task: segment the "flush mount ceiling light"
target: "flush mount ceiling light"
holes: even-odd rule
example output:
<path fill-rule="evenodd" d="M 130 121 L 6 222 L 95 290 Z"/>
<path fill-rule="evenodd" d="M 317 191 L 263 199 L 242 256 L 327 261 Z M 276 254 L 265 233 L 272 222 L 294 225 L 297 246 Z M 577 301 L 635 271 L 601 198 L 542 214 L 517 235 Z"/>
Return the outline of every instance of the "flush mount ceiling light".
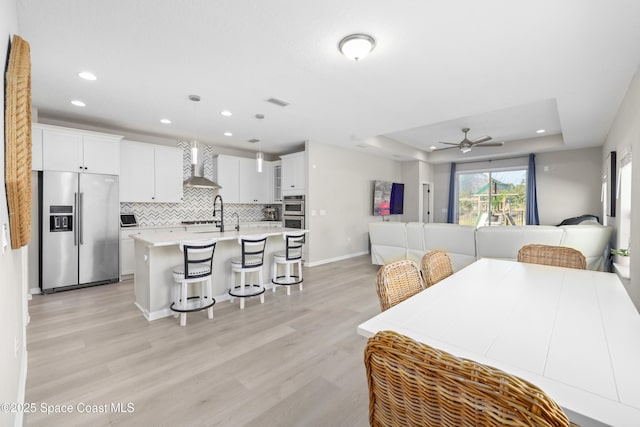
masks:
<path fill-rule="evenodd" d="M 358 61 L 368 55 L 375 47 L 376 43 L 374 38 L 365 34 L 354 34 L 347 36 L 341 40 L 338 46 L 341 53 L 351 60 Z"/>

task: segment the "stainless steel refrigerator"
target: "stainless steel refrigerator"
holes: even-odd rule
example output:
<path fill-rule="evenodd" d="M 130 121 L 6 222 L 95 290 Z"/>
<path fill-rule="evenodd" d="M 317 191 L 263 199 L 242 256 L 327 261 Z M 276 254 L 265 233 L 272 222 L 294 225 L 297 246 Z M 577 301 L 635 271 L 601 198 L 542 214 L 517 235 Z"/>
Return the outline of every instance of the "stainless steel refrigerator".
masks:
<path fill-rule="evenodd" d="M 43 292 L 51 292 L 58 289 L 117 282 L 119 277 L 119 211 L 118 176 L 66 172 L 44 171 L 41 177 L 41 212 L 40 219 L 41 253 L 40 284 Z"/>

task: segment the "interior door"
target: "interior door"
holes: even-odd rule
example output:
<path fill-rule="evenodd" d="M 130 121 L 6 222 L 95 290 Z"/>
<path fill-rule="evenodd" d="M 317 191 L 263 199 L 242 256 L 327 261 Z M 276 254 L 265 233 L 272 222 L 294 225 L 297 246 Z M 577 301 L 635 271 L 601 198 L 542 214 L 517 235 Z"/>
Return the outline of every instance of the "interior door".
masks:
<path fill-rule="evenodd" d="M 422 210 L 423 210 L 422 215 L 422 223 L 429 223 L 433 222 L 431 216 L 432 215 L 431 208 L 431 189 L 429 183 L 422 183 L 422 191 L 423 195 L 422 199 L 423 203 Z"/>

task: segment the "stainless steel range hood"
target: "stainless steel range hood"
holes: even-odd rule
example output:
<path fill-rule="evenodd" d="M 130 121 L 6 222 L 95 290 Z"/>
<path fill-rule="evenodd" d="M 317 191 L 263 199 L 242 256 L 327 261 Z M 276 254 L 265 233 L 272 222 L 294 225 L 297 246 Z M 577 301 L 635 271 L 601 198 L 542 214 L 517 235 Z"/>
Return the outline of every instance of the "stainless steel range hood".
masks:
<path fill-rule="evenodd" d="M 197 143 L 194 139 L 191 144 L 191 157 L 192 161 L 191 168 L 191 176 L 183 182 L 184 187 L 205 188 L 219 189 L 223 188 L 215 182 L 208 179 L 202 176 L 197 173 L 198 170 L 202 172 L 204 171 L 204 165 L 202 164 L 198 165 Z"/>
<path fill-rule="evenodd" d="M 206 188 L 219 189 L 223 187 L 214 182 L 204 177 L 198 176 L 196 174 L 196 165 L 192 163 L 191 168 L 191 177 L 185 180 L 184 180 L 183 184 L 185 187 Z"/>

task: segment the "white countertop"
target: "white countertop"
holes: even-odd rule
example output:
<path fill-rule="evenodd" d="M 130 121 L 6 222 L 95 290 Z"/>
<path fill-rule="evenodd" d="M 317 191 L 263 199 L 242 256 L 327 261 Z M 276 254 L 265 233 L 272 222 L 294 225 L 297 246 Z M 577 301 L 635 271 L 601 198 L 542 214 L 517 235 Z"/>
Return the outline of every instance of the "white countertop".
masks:
<path fill-rule="evenodd" d="M 244 228 L 241 226 L 238 232 L 232 227 L 224 232 L 172 231 L 174 232 L 165 232 L 159 231 L 155 233 L 141 234 L 132 234 L 131 237 L 136 240 L 142 242 L 151 247 L 155 247 L 177 245 L 181 242 L 188 241 L 214 239 L 218 241 L 231 240 L 236 240 L 241 236 L 250 236 L 263 235 L 270 236 L 281 235 L 286 232 L 308 232 L 308 230 L 278 227 L 248 227 Z"/>
<path fill-rule="evenodd" d="M 192 228 L 197 229 L 197 228 L 214 226 L 214 223 L 185 224 L 183 223 L 171 223 L 169 224 L 145 225 L 144 226 L 140 225 L 131 227 L 120 227 L 120 231 L 133 231 L 156 230 L 175 228 Z M 277 228 L 277 224 L 281 226 L 282 221 L 268 221 L 253 221 L 239 224 L 241 228 L 250 228 L 260 226 L 269 226 Z M 231 226 L 231 227 L 235 226 L 235 222 Z M 225 222 L 225 227 L 228 225 Z"/>

